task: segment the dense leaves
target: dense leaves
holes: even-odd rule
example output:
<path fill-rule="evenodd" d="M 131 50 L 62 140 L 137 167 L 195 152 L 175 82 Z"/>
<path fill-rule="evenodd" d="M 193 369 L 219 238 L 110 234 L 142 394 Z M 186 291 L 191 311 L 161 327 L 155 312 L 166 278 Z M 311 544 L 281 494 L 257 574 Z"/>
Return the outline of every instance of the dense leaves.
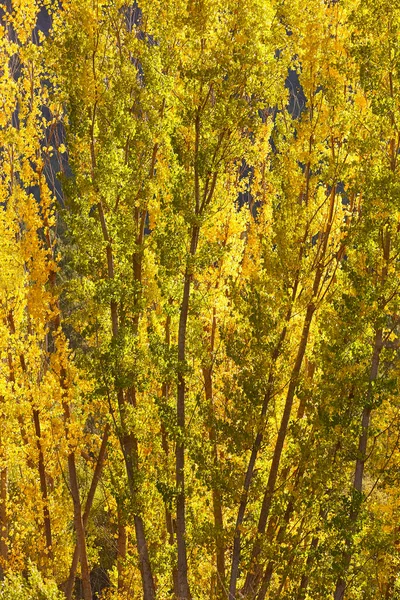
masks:
<path fill-rule="evenodd" d="M 388 0 L 232 1 L 143 0 L 139 4 L 116 0 L 20 0 L 1 7 L 0 67 L 0 420 L 0 595 L 5 598 L 212 599 L 350 600 L 396 598 L 399 592 L 399 469 L 400 193 L 399 174 L 400 8 Z"/>

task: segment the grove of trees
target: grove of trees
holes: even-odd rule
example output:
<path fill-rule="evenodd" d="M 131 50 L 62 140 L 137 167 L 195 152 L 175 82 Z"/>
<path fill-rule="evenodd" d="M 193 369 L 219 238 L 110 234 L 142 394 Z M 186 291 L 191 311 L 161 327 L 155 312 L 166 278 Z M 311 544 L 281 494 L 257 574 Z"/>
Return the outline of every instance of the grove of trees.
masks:
<path fill-rule="evenodd" d="M 114 0 L 5 0 L 0 7 L 0 594 L 3 600 L 157 600 L 395 600 L 400 594 L 400 3 L 392 0 Z"/>

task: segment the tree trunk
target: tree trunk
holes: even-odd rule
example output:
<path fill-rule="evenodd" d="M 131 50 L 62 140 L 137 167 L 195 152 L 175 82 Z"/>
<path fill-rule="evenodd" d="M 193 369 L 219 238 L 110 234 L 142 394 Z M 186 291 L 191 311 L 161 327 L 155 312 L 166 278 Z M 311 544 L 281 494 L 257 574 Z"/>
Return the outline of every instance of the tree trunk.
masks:
<path fill-rule="evenodd" d="M 74 523 L 77 541 L 77 545 L 80 559 L 84 600 L 92 600 L 92 596 L 89 567 L 87 553 L 85 530 L 82 517 L 82 511 L 79 487 L 76 468 L 75 453 L 71 450 L 68 456 L 68 463 L 70 490 L 73 502 L 74 516 Z M 66 429 L 68 432 L 68 426 L 71 420 L 70 410 L 66 400 L 63 400 L 64 417 Z M 63 383 L 64 393 L 66 388 L 66 374 L 63 367 L 61 377 Z"/>
<path fill-rule="evenodd" d="M 304 600 L 306 596 L 309 579 L 309 574 L 311 566 L 313 562 L 314 558 L 313 556 L 318 546 L 319 540 L 318 536 L 314 536 L 312 539 L 306 563 L 305 571 L 302 575 L 298 591 L 296 596 L 296 600 Z"/>
<path fill-rule="evenodd" d="M 37 409 L 33 409 L 33 417 L 35 429 L 37 449 L 38 449 L 38 467 L 41 492 L 43 504 L 43 508 L 44 526 L 46 546 L 49 558 L 53 559 L 52 544 L 52 539 L 50 515 L 48 504 L 47 482 L 46 478 L 44 458 L 41 441 L 41 433 L 39 412 Z"/>
<path fill-rule="evenodd" d="M 235 599 L 241 552 L 241 527 L 247 506 L 250 487 L 254 472 L 256 461 L 261 445 L 263 438 L 263 431 L 259 430 L 254 441 L 245 477 L 237 516 L 234 536 L 229 591 L 229 599 Z M 261 413 L 261 423 L 265 418 L 273 391 L 274 383 L 274 368 L 276 360 L 274 360 L 270 370 L 267 386 L 267 391 L 264 397 Z M 287 328 L 285 327 L 282 332 L 280 340 L 283 342 L 286 335 Z M 281 344 L 278 344 L 277 350 L 279 355 L 279 348 Z"/>
<path fill-rule="evenodd" d="M 187 264 L 185 273 L 184 288 L 180 314 L 178 336 L 178 357 L 179 365 L 177 399 L 177 424 L 179 428 L 179 436 L 176 445 L 176 486 L 177 490 L 176 503 L 176 529 L 178 553 L 178 578 L 179 600 L 190 600 L 191 596 L 188 583 L 186 539 L 185 496 L 185 477 L 184 473 L 185 461 L 185 378 L 183 371 L 186 357 L 186 337 L 190 292 L 192 277 L 191 265 Z M 190 249 L 190 258 L 194 257 L 197 249 L 199 230 L 199 226 L 192 226 Z"/>
<path fill-rule="evenodd" d="M 78 549 L 80 559 L 83 588 L 84 600 L 92 600 L 92 594 L 86 542 L 85 528 L 83 522 L 81 501 L 76 466 L 75 453 L 70 449 L 67 462 L 69 475 L 70 491 L 73 502 L 74 524 L 76 535 L 76 542 Z M 69 438 L 68 429 L 71 419 L 70 407 L 68 401 L 68 381 L 67 372 L 65 366 L 61 364 L 59 379 L 62 392 L 62 404 L 64 415 L 64 423 L 68 446 L 69 444 Z M 58 299 L 54 298 L 55 315 L 51 324 L 52 329 L 55 337 L 60 336 L 61 340 L 60 345 L 60 351 L 65 351 L 61 328 L 61 319 Z M 45 235 L 48 251 L 54 256 L 54 250 L 50 236 L 50 229 L 48 225 L 47 219 L 45 219 Z M 49 274 L 48 280 L 50 287 L 54 290 L 56 283 L 56 272 L 53 268 Z"/>
<path fill-rule="evenodd" d="M 32 408 L 32 413 L 36 439 L 36 445 L 38 452 L 38 463 L 37 467 L 39 474 L 40 487 L 43 505 L 43 519 L 45 539 L 46 548 L 48 556 L 51 560 L 53 559 L 52 544 L 51 522 L 48 501 L 48 496 L 47 483 L 45 469 L 45 465 L 41 439 L 40 414 L 38 409 L 34 408 L 33 400 L 31 396 L 30 401 Z M 15 335 L 16 331 L 12 310 L 10 311 L 7 318 L 9 329 L 12 335 Z M 24 355 L 20 354 L 19 358 L 21 367 L 24 374 L 27 374 L 27 367 Z M 25 432 L 26 444 L 28 440 Z M 14 373 L 13 375 L 13 382 L 14 380 Z"/>
<path fill-rule="evenodd" d="M 359 438 L 358 451 L 354 474 L 352 505 L 350 509 L 350 526 L 353 528 L 358 518 L 361 506 L 364 470 L 366 458 L 368 435 L 372 409 L 373 389 L 373 385 L 378 376 L 380 357 L 383 344 L 383 329 L 376 329 L 370 368 L 369 384 L 366 401 L 363 411 L 361 421 L 361 434 Z M 388 277 L 388 268 L 390 259 L 391 237 L 386 225 L 382 231 L 382 247 L 384 263 L 380 279 L 383 285 Z M 343 600 L 346 584 L 345 577 L 351 561 L 352 554 L 349 548 L 345 552 L 343 558 L 343 572 L 337 581 L 334 593 L 334 600 Z"/>
<path fill-rule="evenodd" d="M 17 414 L 17 418 L 20 430 L 21 436 L 24 446 L 28 449 L 30 445 L 30 441 L 25 428 L 24 418 L 18 410 Z M 7 359 L 9 370 L 9 380 L 11 383 L 13 393 L 15 393 L 15 379 L 14 366 L 11 353 L 8 351 Z M 36 468 L 32 460 L 28 455 L 27 461 L 27 465 L 31 468 Z M 18 405 L 20 400 L 17 400 Z"/>
<path fill-rule="evenodd" d="M 357 457 L 354 474 L 353 489 L 353 494 L 352 505 L 350 511 L 350 527 L 353 528 L 358 518 L 361 506 L 364 470 L 367 453 L 368 434 L 372 409 L 373 388 L 373 384 L 378 375 L 380 356 L 382 345 L 383 332 L 381 328 L 376 331 L 371 363 L 369 381 L 369 386 L 367 396 L 367 401 L 364 407 L 361 420 L 361 434 L 359 438 Z M 346 586 L 346 574 L 350 565 L 352 553 L 349 548 L 345 552 L 343 558 L 343 572 L 337 581 L 334 593 L 334 600 L 343 600 Z"/>
<path fill-rule="evenodd" d="M 118 576 L 117 585 L 118 593 L 123 592 L 125 588 L 125 584 L 124 573 L 126 557 L 127 547 L 127 542 L 126 527 L 123 521 L 122 512 L 118 506 L 118 528 L 117 551 L 117 570 Z"/>
<path fill-rule="evenodd" d="M 86 528 L 90 512 L 98 483 L 99 482 L 105 458 L 110 428 L 108 423 L 105 428 L 102 441 L 91 484 L 85 505 L 85 508 L 82 519 L 84 528 Z M 79 547 L 76 543 L 68 579 L 65 590 L 66 600 L 71 600 L 73 592 L 76 572 L 79 560 Z"/>
<path fill-rule="evenodd" d="M 213 372 L 213 355 L 215 347 L 215 340 L 217 328 L 217 322 L 216 309 L 214 305 L 211 327 L 209 347 L 208 365 L 202 367 L 204 382 L 205 394 L 209 412 L 209 420 L 208 429 L 209 437 L 212 449 L 214 469 L 218 470 L 218 454 L 217 439 L 214 421 Z M 212 493 L 213 510 L 215 534 L 216 571 L 217 575 L 216 586 L 216 594 L 217 598 L 225 598 L 225 548 L 223 534 L 223 515 L 221 493 L 217 486 L 213 486 Z"/>
<path fill-rule="evenodd" d="M 7 505 L 8 477 L 8 472 L 7 467 L 3 467 L 0 472 L 0 579 L 4 578 L 4 571 L 7 565 L 8 559 L 8 528 Z"/>
<path fill-rule="evenodd" d="M 175 535 L 173 518 L 167 501 L 164 500 L 166 529 L 167 530 L 169 545 L 174 546 L 174 535 Z M 168 459 L 170 452 L 167 432 L 162 419 L 161 420 L 161 436 L 162 446 L 165 457 L 165 469 L 167 473 L 169 469 Z M 173 592 L 173 596 L 175 599 L 179 597 L 178 584 L 178 575 L 177 566 L 175 563 L 172 568 Z M 167 315 L 165 326 L 165 343 L 167 348 L 170 349 L 170 331 L 171 319 L 170 315 Z M 169 393 L 169 382 L 164 382 L 162 386 L 162 397 L 166 403 L 168 403 Z"/>
<path fill-rule="evenodd" d="M 283 519 L 283 524 L 280 525 L 276 539 L 278 545 L 284 541 L 286 531 L 293 514 L 295 507 L 295 491 L 299 485 L 306 469 L 307 462 L 306 457 L 302 456 L 296 474 L 293 492 L 290 497 Z M 265 570 L 260 590 L 257 596 L 257 600 L 264 600 L 270 583 L 276 562 L 272 559 L 270 559 Z M 305 400 L 302 400 L 299 404 L 296 416 L 297 421 L 303 418 L 305 410 Z M 314 374 L 315 366 L 306 359 L 307 376 L 312 379 Z M 282 479 L 284 482 L 290 471 L 290 466 L 287 466 L 282 473 Z M 268 537 L 268 530 L 267 533 L 267 537 L 268 541 L 272 536 Z"/>
<path fill-rule="evenodd" d="M 260 569 L 257 560 L 261 550 L 261 537 L 264 533 L 269 515 L 279 469 L 282 452 L 293 404 L 295 393 L 298 383 L 299 376 L 307 344 L 311 322 L 316 306 L 312 303 L 308 305 L 301 338 L 295 363 L 292 373 L 284 409 L 272 460 L 267 486 L 264 496 L 258 524 L 258 536 L 254 544 L 252 554 L 252 560 L 254 572 L 248 572 L 243 590 L 244 595 L 255 593 L 257 585 L 261 575 Z"/>
<path fill-rule="evenodd" d="M 216 592 L 218 598 L 225 598 L 225 549 L 223 535 L 223 518 L 221 494 L 219 489 L 214 485 L 212 491 L 213 510 L 215 533 L 216 564 L 217 570 L 217 577 Z M 209 405 L 210 413 L 209 437 L 212 447 L 214 468 L 218 467 L 218 452 L 215 428 L 212 421 L 213 417 L 213 398 L 212 371 L 212 367 L 204 367 L 203 372 L 205 387 L 205 395 Z"/>
<path fill-rule="evenodd" d="M 126 407 L 124 395 L 122 390 L 117 390 L 118 402 L 121 420 L 121 426 L 122 434 L 120 437 L 120 442 L 126 469 L 132 509 L 134 516 L 134 522 L 137 548 L 144 595 L 144 600 L 154 600 L 155 596 L 155 588 L 146 538 L 144 524 L 143 520 L 138 511 L 138 483 L 137 479 L 138 467 L 138 445 L 136 437 L 128 430 L 125 417 L 126 411 Z M 128 390 L 127 396 L 132 406 L 136 406 L 135 389 Z"/>

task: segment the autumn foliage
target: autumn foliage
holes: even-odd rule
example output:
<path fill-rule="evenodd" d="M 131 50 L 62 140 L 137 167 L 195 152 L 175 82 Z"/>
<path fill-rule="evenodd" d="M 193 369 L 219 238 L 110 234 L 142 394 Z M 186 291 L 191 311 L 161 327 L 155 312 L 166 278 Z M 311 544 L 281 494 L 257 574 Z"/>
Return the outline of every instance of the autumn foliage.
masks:
<path fill-rule="evenodd" d="M 391 0 L 139 0 L 5 0 L 0 9 L 0 599 L 56 600 L 65 599 L 143 600 L 394 600 L 400 597 L 400 176 L 400 6 Z"/>

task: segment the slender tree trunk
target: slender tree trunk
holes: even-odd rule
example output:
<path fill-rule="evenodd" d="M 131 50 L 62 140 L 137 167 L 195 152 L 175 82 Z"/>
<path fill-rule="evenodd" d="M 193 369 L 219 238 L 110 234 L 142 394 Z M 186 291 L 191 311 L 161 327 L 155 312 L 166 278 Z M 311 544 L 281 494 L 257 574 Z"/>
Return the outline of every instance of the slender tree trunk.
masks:
<path fill-rule="evenodd" d="M 92 595 L 90 579 L 90 575 L 87 552 L 85 530 L 83 522 L 81 500 L 76 467 L 75 452 L 70 450 L 68 457 L 68 465 L 70 489 L 73 502 L 74 516 L 74 523 L 81 566 L 81 571 L 84 600 L 92 600 Z M 64 417 L 66 429 L 68 432 L 68 427 L 71 421 L 70 409 L 66 400 L 63 400 Z M 63 367 L 61 377 L 65 394 L 66 389 L 66 374 Z"/>
<path fill-rule="evenodd" d="M 306 596 L 309 583 L 311 568 L 315 559 L 315 553 L 318 547 L 319 542 L 318 529 L 312 538 L 310 545 L 304 571 L 301 576 L 299 587 L 294 600 L 304 600 Z M 321 522 L 325 523 L 328 512 L 328 508 L 325 504 L 320 507 L 319 515 Z M 338 441 L 335 446 L 333 463 L 335 463 L 336 452 L 340 449 L 340 441 Z M 351 391 L 349 397 L 353 397 L 353 393 Z M 330 491 L 326 489 L 326 493 L 330 494 Z"/>
<path fill-rule="evenodd" d="M 125 581 L 124 574 L 126 557 L 127 547 L 127 542 L 126 527 L 123 519 L 121 510 L 118 506 L 118 528 L 117 551 L 117 568 L 118 578 L 117 585 L 118 593 L 124 592 L 125 586 Z"/>
<path fill-rule="evenodd" d="M 80 561 L 84 600 L 92 600 L 92 595 L 89 566 L 87 552 L 85 529 L 83 519 L 79 485 L 76 467 L 76 460 L 74 451 L 70 448 L 69 454 L 67 459 L 69 476 L 70 491 L 73 503 L 74 520 L 74 524 L 76 535 L 76 540 Z M 68 399 L 68 378 L 65 366 L 61 364 L 59 379 L 62 392 L 62 404 L 64 415 L 64 423 L 68 445 L 69 443 L 69 436 L 68 429 L 71 422 L 71 414 Z M 63 346 L 64 342 L 62 336 L 59 303 L 56 296 L 54 302 L 54 306 L 56 313 L 51 325 L 53 334 L 56 338 L 60 335 L 60 350 L 64 350 Z M 47 218 L 44 219 L 45 231 L 45 237 L 48 250 L 54 258 L 54 248 L 50 236 L 50 229 L 48 225 Z M 52 269 L 49 274 L 48 281 L 52 290 L 55 290 L 56 282 L 56 271 Z M 42 175 L 39 181 L 39 186 L 42 186 Z"/>
<path fill-rule="evenodd" d="M 70 487 L 70 491 L 73 503 L 74 524 L 76 535 L 76 540 L 80 561 L 84 600 L 92 600 L 92 595 L 89 566 L 87 552 L 85 528 L 83 522 L 79 485 L 78 480 L 76 466 L 76 460 L 74 451 L 70 450 L 67 461 Z M 69 445 L 69 438 L 68 429 L 71 422 L 71 415 L 68 400 L 68 382 L 67 373 L 64 366 L 62 365 L 59 378 L 63 396 L 62 403 L 64 414 L 64 422 L 67 440 Z M 58 332 L 61 326 L 59 312 L 53 322 L 54 331 Z M 51 284 L 54 285 L 55 272 L 52 272 L 50 279 Z"/>
<path fill-rule="evenodd" d="M 213 355 L 215 347 L 215 340 L 217 328 L 217 322 L 216 309 L 214 305 L 210 336 L 208 365 L 202 367 L 206 399 L 209 411 L 209 423 L 208 427 L 209 437 L 212 448 L 214 468 L 218 470 L 218 454 L 217 439 L 214 421 L 213 372 Z M 221 494 L 218 486 L 213 486 L 212 492 L 213 510 L 215 534 L 216 570 L 217 574 L 216 589 L 216 594 L 218 598 L 225 598 L 225 548 L 223 536 L 223 515 Z"/>
<path fill-rule="evenodd" d="M 286 583 L 289 577 L 290 571 L 295 558 L 295 554 L 296 553 L 292 552 L 288 560 L 284 571 L 282 577 L 281 582 L 275 596 L 277 600 L 281 597 L 282 591 L 285 591 Z M 300 538 L 304 526 L 305 518 L 303 517 L 300 524 L 297 534 L 296 534 L 298 538 Z M 257 599 L 261 596 L 257 596 Z"/>
<path fill-rule="evenodd" d="M 280 545 L 284 541 L 287 528 L 292 517 L 295 507 L 295 491 L 298 487 L 302 479 L 306 469 L 307 459 L 304 455 L 301 459 L 296 475 L 296 478 L 293 492 L 288 502 L 286 510 L 283 518 L 283 522 L 280 526 L 276 538 L 277 544 Z M 265 570 L 261 585 L 260 590 L 257 596 L 257 600 L 264 600 L 270 584 L 276 561 L 272 559 L 270 559 Z M 305 410 L 305 399 L 299 403 L 296 417 L 297 421 L 303 418 Z M 314 374 L 314 365 L 306 360 L 308 377 L 312 379 Z M 291 467 L 287 466 L 282 473 L 282 479 L 285 480 L 289 473 Z M 267 533 L 267 538 L 268 540 L 272 539 L 272 536 L 268 536 L 268 530 Z"/>
<path fill-rule="evenodd" d="M 3 467 L 0 471 L 0 579 L 2 579 L 4 575 L 4 571 L 7 565 L 8 559 L 8 521 L 7 512 L 8 478 L 8 472 L 7 467 Z"/>
<path fill-rule="evenodd" d="M 218 598 L 223 598 L 225 593 L 225 549 L 223 537 L 223 516 L 221 494 L 219 489 L 214 485 L 212 491 L 213 510 L 215 533 L 216 563 L 217 571 L 217 579 L 216 592 Z M 209 437 L 212 447 L 214 467 L 217 468 L 218 464 L 218 451 L 216 437 L 215 427 L 213 423 L 213 398 L 212 371 L 212 367 L 204 367 L 203 372 L 205 387 L 206 400 L 208 401 L 210 412 Z"/>
<path fill-rule="evenodd" d="M 100 478 L 106 454 L 108 440 L 110 428 L 108 424 L 107 424 L 104 431 L 98 457 L 92 479 L 91 484 L 85 505 L 85 508 L 82 519 L 84 528 L 86 527 L 96 491 Z M 76 572 L 79 560 L 79 547 L 76 543 L 68 579 L 65 590 L 66 600 L 71 600 L 73 592 Z"/>
<path fill-rule="evenodd" d="M 371 365 L 370 378 L 370 388 L 368 394 L 368 404 L 364 407 L 361 422 L 361 434 L 359 440 L 358 450 L 354 476 L 354 488 L 358 494 L 362 493 L 364 470 L 365 466 L 368 436 L 371 414 L 372 410 L 371 403 L 373 395 L 372 386 L 378 375 L 380 357 L 380 353 L 382 348 L 382 341 L 383 333 L 381 328 L 376 333 L 376 334 Z"/>
<path fill-rule="evenodd" d="M 393 544 L 394 552 L 392 557 L 393 563 L 391 571 L 386 585 L 385 600 L 389 600 L 393 597 L 394 593 L 394 587 L 396 583 L 397 576 L 396 559 L 397 554 L 399 549 L 400 541 L 400 527 L 399 525 L 395 528 Z"/>
<path fill-rule="evenodd" d="M 195 118 L 194 178 L 194 195 L 195 207 L 193 216 L 196 220 L 191 226 L 190 248 L 185 271 L 183 293 L 179 319 L 178 336 L 178 373 L 176 415 L 179 433 L 176 445 L 175 457 L 176 475 L 176 530 L 178 557 L 178 580 L 179 600 L 190 600 L 191 596 L 188 581 L 188 574 L 186 540 L 186 519 L 185 512 L 186 508 L 185 483 L 185 403 L 186 385 L 184 372 L 186 357 L 186 336 L 192 275 L 192 262 L 197 250 L 200 228 L 197 220 L 201 217 L 205 209 L 210 203 L 214 194 L 218 176 L 218 167 L 216 162 L 213 166 L 215 170 L 208 173 L 202 193 L 201 189 L 199 165 L 200 160 L 201 114 L 211 94 L 211 86 L 207 95 L 196 111 Z M 219 136 L 214 158 L 223 141 L 225 133 Z"/>
<path fill-rule="evenodd" d="M 229 599 L 236 599 L 236 591 L 241 553 L 241 528 L 247 506 L 250 487 L 254 472 L 257 457 L 260 450 L 263 438 L 263 431 L 259 430 L 254 441 L 244 481 L 242 493 L 237 516 L 235 529 L 231 568 L 229 591 Z M 267 391 L 264 397 L 261 413 L 261 423 L 265 419 L 269 404 L 272 396 L 274 383 L 274 368 L 276 360 L 274 360 L 269 375 L 267 387 Z M 281 337 L 282 343 L 286 335 L 286 327 L 282 331 Z"/>
<path fill-rule="evenodd" d="M 183 372 L 186 356 L 186 337 L 190 292 L 192 277 L 191 265 L 188 264 L 185 271 L 184 288 L 180 314 L 178 336 L 178 357 L 179 365 L 177 399 L 177 423 L 180 431 L 176 446 L 176 486 L 177 490 L 176 503 L 176 529 L 178 553 L 178 578 L 179 600 L 190 600 L 191 596 L 188 581 L 187 554 L 186 546 L 185 487 L 185 476 L 184 472 L 185 462 L 185 377 Z M 194 257 L 197 249 L 199 230 L 199 226 L 192 226 L 190 249 L 190 258 Z"/>
<path fill-rule="evenodd" d="M 305 567 L 305 571 L 302 575 L 298 591 L 297 590 L 296 600 L 304 600 L 306 596 L 309 580 L 309 575 L 312 564 L 314 560 L 314 555 L 319 543 L 319 536 L 313 536 L 310 546 Z"/>
<path fill-rule="evenodd" d="M 17 414 L 17 418 L 20 430 L 22 440 L 27 450 L 30 445 L 30 441 L 25 428 L 24 418 L 18 410 Z M 8 351 L 7 359 L 9 370 L 9 380 L 11 384 L 13 393 L 15 392 L 15 379 L 14 366 L 11 353 Z M 34 470 L 35 466 L 32 460 L 28 454 L 27 461 L 27 465 Z M 16 403 L 19 403 L 18 399 Z"/>
<path fill-rule="evenodd" d="M 44 456 L 43 451 L 41 437 L 40 414 L 38 409 L 34 408 L 33 399 L 30 398 L 31 407 L 36 439 L 36 445 L 38 452 L 38 462 L 37 469 L 39 473 L 39 477 L 40 487 L 43 505 L 43 522 L 46 548 L 49 560 L 53 560 L 52 542 L 51 521 L 48 503 L 48 495 Z M 15 335 L 16 331 L 13 315 L 11 311 L 10 311 L 7 318 L 9 329 L 12 335 Z M 24 355 L 20 354 L 19 358 L 21 367 L 24 374 L 27 374 L 27 367 Z"/>
<path fill-rule="evenodd" d="M 371 405 L 373 396 L 373 384 L 377 377 L 379 368 L 380 354 L 382 347 L 382 341 L 383 333 L 381 328 L 376 331 L 371 363 L 369 381 L 369 386 L 366 405 L 364 407 L 361 420 L 361 434 L 359 438 L 358 450 L 354 473 L 353 490 L 354 491 L 350 513 L 350 527 L 353 528 L 359 516 L 361 505 L 364 472 L 367 450 L 368 435 L 372 409 Z M 335 600 L 343 600 L 346 586 L 346 574 L 350 565 L 352 554 L 349 548 L 345 552 L 343 558 L 343 574 L 338 578 L 333 596 Z"/>
<path fill-rule="evenodd" d="M 373 385 L 378 375 L 380 355 L 383 344 L 383 329 L 376 329 L 369 376 L 369 384 L 366 401 L 363 411 L 361 421 L 361 433 L 359 440 L 357 457 L 354 474 L 352 505 L 350 511 L 350 526 L 353 528 L 357 521 L 361 507 L 362 494 L 364 471 L 367 453 L 367 448 L 369 429 L 372 410 L 372 402 L 374 393 L 373 389 Z M 390 232 L 386 225 L 382 232 L 382 245 L 384 264 L 380 278 L 383 285 L 388 277 L 388 270 L 390 258 L 391 241 Z M 350 565 L 352 554 L 349 548 L 345 552 L 343 558 L 343 570 L 342 575 L 338 578 L 333 596 L 335 600 L 342 600 L 344 596 L 346 585 L 345 579 L 347 571 Z"/>
<path fill-rule="evenodd" d="M 257 560 L 261 550 L 261 542 L 260 537 L 264 534 L 270 510 L 278 474 L 282 452 L 293 404 L 296 389 L 298 384 L 299 376 L 307 344 L 312 317 L 315 311 L 315 307 L 312 302 L 307 308 L 301 339 L 299 346 L 295 364 L 291 374 L 291 378 L 288 391 L 274 452 L 269 475 L 266 491 L 264 495 L 263 501 L 258 524 L 258 536 L 253 546 L 252 557 L 254 572 L 248 572 L 243 590 L 245 596 L 255 592 L 257 584 L 261 575 L 259 566 L 257 566 Z"/>
<path fill-rule="evenodd" d="M 126 424 L 126 402 L 124 396 L 123 391 L 119 390 L 117 395 L 121 420 L 121 427 L 122 433 L 120 440 L 122 450 L 126 469 L 132 507 L 134 515 L 134 523 L 139 562 L 143 588 L 144 600 L 153 600 L 155 597 L 155 589 L 148 548 L 145 532 L 144 522 L 138 511 L 138 480 L 137 476 L 138 470 L 138 445 L 136 437 L 130 431 Z M 129 399 L 128 401 L 132 406 L 136 406 L 135 390 L 132 388 L 127 395 Z"/>
<path fill-rule="evenodd" d="M 260 590 L 257 596 L 257 600 L 264 600 L 267 592 L 274 569 L 275 563 L 274 559 L 270 559 L 264 574 L 261 585 Z M 284 539 L 288 524 L 290 520 L 294 510 L 294 498 L 290 498 L 284 517 L 284 522 L 279 528 L 276 540 L 278 545 L 282 543 Z M 300 476 L 301 477 L 303 473 L 301 473 Z"/>
<path fill-rule="evenodd" d="M 142 296 L 142 269 L 143 247 L 145 226 L 147 211 L 136 208 L 135 213 L 136 237 L 136 248 L 132 258 L 132 262 L 134 279 L 138 287 L 134 301 L 136 311 L 134 315 L 134 334 L 138 335 L 138 330 L 140 315 L 140 300 Z M 144 522 L 136 507 L 134 518 L 135 531 L 140 561 L 140 568 L 142 576 L 144 595 L 144 600 L 152 600 L 155 596 L 155 589 L 153 577 L 145 532 Z M 125 459 L 128 475 L 128 479 L 133 499 L 138 497 L 138 493 L 136 477 L 134 473 L 138 473 L 139 468 L 138 459 L 139 455 L 138 444 L 136 437 L 128 431 L 124 424 L 123 429 L 126 433 L 124 438 L 125 442 Z M 153 177 L 158 145 L 154 144 L 151 165 L 149 174 L 149 178 Z M 136 391 L 134 386 L 127 393 L 128 401 L 136 408 Z M 121 409 L 121 399 L 123 399 L 123 394 L 118 394 L 121 418 L 123 424 L 125 408 Z"/>
<path fill-rule="evenodd" d="M 38 449 L 38 468 L 43 506 L 44 528 L 45 534 L 46 546 L 49 558 L 53 559 L 52 544 L 52 539 L 50 515 L 48 504 L 47 482 L 46 478 L 44 458 L 41 441 L 41 433 L 39 412 L 37 409 L 33 409 L 33 417 L 35 429 L 37 449 Z"/>
<path fill-rule="evenodd" d="M 167 530 L 169 545 L 174 546 L 174 538 L 175 534 L 173 517 L 167 501 L 164 502 L 166 529 Z M 166 429 L 162 418 L 161 420 L 161 436 L 162 446 L 165 457 L 165 468 L 167 473 L 169 470 L 169 459 L 170 451 L 168 437 Z M 174 598 L 178 598 L 179 593 L 178 590 L 178 581 L 177 577 L 178 573 L 176 564 L 174 564 L 172 568 L 173 592 Z M 170 315 L 167 315 L 165 326 L 165 343 L 167 348 L 170 349 L 170 331 L 171 319 Z M 162 397 L 166 403 L 168 403 L 170 387 L 168 382 L 164 382 L 162 386 Z"/>

